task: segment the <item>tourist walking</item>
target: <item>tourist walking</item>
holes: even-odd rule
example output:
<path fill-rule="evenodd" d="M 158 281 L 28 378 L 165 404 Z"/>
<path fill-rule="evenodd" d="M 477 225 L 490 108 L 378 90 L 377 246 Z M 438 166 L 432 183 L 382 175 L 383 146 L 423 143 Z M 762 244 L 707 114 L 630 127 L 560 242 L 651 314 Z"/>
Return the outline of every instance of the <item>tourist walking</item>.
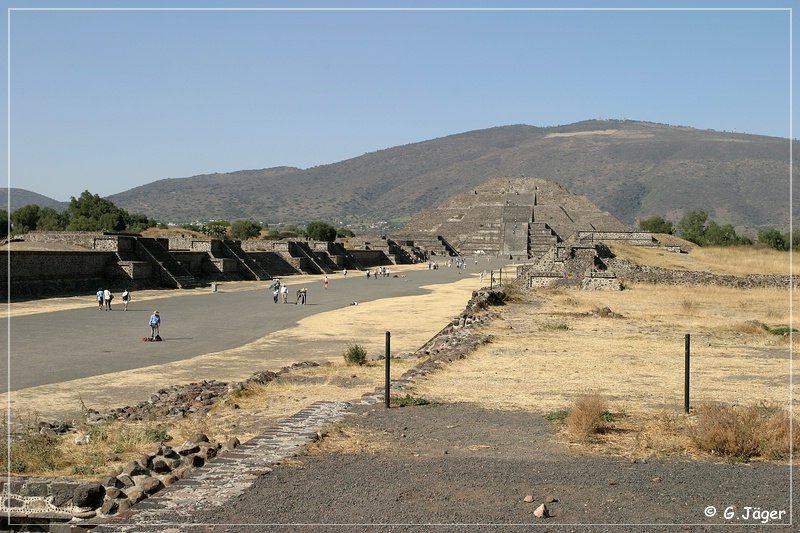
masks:
<path fill-rule="evenodd" d="M 282 303 L 284 304 L 288 303 L 288 286 L 284 284 L 281 287 L 280 292 L 281 290 Z"/>
<path fill-rule="evenodd" d="M 324 282 L 324 289 L 328 290 L 327 289 L 329 284 L 329 280 L 327 276 L 328 275 L 325 275 Z"/>
<path fill-rule="evenodd" d="M 106 310 L 112 310 L 111 306 L 111 302 L 113 298 L 113 296 L 110 290 L 109 289 L 105 289 L 103 295 L 104 300 L 106 308 Z"/>
<path fill-rule="evenodd" d="M 103 289 L 99 288 L 98 289 L 96 294 L 96 298 L 98 303 L 98 310 L 103 310 L 104 308 L 104 293 Z"/>
<path fill-rule="evenodd" d="M 151 316 L 149 320 L 149 325 L 151 329 L 151 333 L 150 340 L 161 340 L 160 335 L 160 330 L 161 318 L 158 310 L 155 310 Z"/>
<path fill-rule="evenodd" d="M 343 270 L 343 276 L 346 277 L 347 275 L 347 270 L 345 267 Z"/>
<path fill-rule="evenodd" d="M 127 311 L 128 305 L 130 301 L 131 297 L 131 295 L 128 289 L 126 288 L 124 292 L 122 294 L 122 299 L 123 303 L 124 311 Z"/>

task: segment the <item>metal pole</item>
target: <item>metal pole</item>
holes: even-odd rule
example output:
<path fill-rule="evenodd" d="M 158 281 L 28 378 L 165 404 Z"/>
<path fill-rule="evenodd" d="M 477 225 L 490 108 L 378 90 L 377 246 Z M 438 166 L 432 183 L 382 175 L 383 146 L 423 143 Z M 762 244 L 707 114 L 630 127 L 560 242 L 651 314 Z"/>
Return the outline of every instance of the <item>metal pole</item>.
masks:
<path fill-rule="evenodd" d="M 499 271 L 499 281 L 498 286 L 502 286 L 502 266 Z"/>
<path fill-rule="evenodd" d="M 390 389 L 391 385 L 390 370 L 390 333 L 388 330 L 385 335 L 385 408 L 390 408 Z"/>
<path fill-rule="evenodd" d="M 493 289 L 494 277 L 493 270 L 491 270 L 490 273 L 490 290 Z"/>
<path fill-rule="evenodd" d="M 685 334 L 685 394 L 684 409 L 687 414 L 690 412 L 690 334 Z"/>

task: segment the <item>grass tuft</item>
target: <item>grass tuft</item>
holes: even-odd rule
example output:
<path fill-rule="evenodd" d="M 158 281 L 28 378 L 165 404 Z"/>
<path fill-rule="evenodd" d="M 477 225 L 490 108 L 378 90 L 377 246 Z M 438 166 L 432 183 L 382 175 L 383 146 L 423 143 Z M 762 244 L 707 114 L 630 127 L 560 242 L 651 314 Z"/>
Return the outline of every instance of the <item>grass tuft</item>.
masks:
<path fill-rule="evenodd" d="M 768 404 L 760 404 L 744 406 L 729 406 L 718 403 L 704 403 L 697 408 L 698 418 L 691 434 L 693 441 L 698 448 L 713 455 L 723 456 L 735 461 L 748 461 L 757 457 L 773 460 L 787 459 L 790 455 L 790 418 L 784 408 Z M 800 447 L 800 434 L 794 432 L 792 436 L 791 449 L 796 452 Z"/>
<path fill-rule="evenodd" d="M 601 396 L 597 394 L 586 394 L 578 397 L 565 420 L 568 433 L 580 440 L 587 440 L 596 435 L 604 433 L 608 428 L 609 418 L 605 399 Z"/>
<path fill-rule="evenodd" d="M 394 396 L 390 398 L 390 403 L 392 406 L 399 407 L 415 406 L 424 405 L 429 405 L 432 403 L 430 401 L 422 397 L 418 397 L 407 394 L 404 396 Z"/>

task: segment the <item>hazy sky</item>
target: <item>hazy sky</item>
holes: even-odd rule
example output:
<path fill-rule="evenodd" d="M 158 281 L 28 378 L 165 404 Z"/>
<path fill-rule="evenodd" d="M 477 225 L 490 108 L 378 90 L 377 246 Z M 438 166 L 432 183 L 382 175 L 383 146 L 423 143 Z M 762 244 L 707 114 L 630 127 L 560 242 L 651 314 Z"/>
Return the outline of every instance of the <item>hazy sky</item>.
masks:
<path fill-rule="evenodd" d="M 790 115 L 790 1 L 704 3 L 720 10 L 643 10 L 635 8 L 695 6 L 695 2 L 625 2 L 606 5 L 632 10 L 211 10 L 157 10 L 148 7 L 225 7 L 219 2 L 128 2 L 136 10 L 102 10 L 125 5 L 119 2 L 66 3 L 6 2 L 8 26 L 10 139 L 8 152 L 9 186 L 27 189 L 63 201 L 86 190 L 106 196 L 160 179 L 285 165 L 303 168 L 345 160 L 372 151 L 472 130 L 511 124 L 549 126 L 596 118 L 631 119 L 783 137 L 798 136 Z M 423 6 L 468 7 L 491 6 L 490 2 L 427 3 Z M 603 7 L 603 2 L 552 3 L 560 7 Z M 519 1 L 501 4 L 508 7 L 543 7 L 549 4 Z M 251 1 L 237 6 L 273 7 L 285 4 Z M 67 5 L 84 9 L 24 9 Z M 392 6 L 364 1 L 342 5 Z M 753 10 L 721 9 L 751 6 Z M 333 6 L 332 2 L 302 4 Z"/>

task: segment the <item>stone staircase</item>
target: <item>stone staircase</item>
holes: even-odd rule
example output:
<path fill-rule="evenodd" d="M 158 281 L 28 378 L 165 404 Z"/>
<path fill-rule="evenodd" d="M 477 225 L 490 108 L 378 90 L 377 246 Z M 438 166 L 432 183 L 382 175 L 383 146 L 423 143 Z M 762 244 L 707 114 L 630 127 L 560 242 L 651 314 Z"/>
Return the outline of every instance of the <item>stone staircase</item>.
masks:
<path fill-rule="evenodd" d="M 158 269 L 162 280 L 178 288 L 185 289 L 198 287 L 202 284 L 187 270 L 176 260 L 172 257 L 167 248 L 156 239 L 141 237 L 137 237 L 135 253 L 139 257 L 149 262 Z"/>
<path fill-rule="evenodd" d="M 300 255 L 308 260 L 316 272 L 311 272 L 309 273 L 324 274 L 330 274 L 334 272 L 334 270 L 330 268 L 313 253 L 305 242 L 295 242 L 295 249 Z"/>
<path fill-rule="evenodd" d="M 227 256 L 235 260 L 240 267 L 240 271 L 250 274 L 255 280 L 260 281 L 271 279 L 273 277 L 241 248 L 240 244 L 236 241 L 230 240 L 222 240 L 221 242 Z"/>
<path fill-rule="evenodd" d="M 559 238 L 548 224 L 543 222 L 534 222 L 530 225 L 529 236 L 529 249 L 531 257 L 539 257 L 548 251 L 553 247 L 558 244 Z"/>

